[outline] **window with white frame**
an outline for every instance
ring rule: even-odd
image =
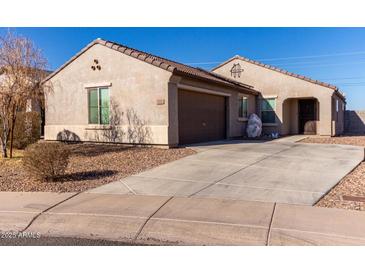
[[[238,117],[241,118],[247,118],[248,116],[248,98],[243,96],[239,96],[238,101]]]
[[[89,124],[109,124],[110,106],[110,102],[109,89],[105,87],[102,87],[98,88],[92,88],[88,89],[88,106]]]
[[[275,113],[276,105],[276,99],[274,98],[263,98],[261,102],[261,115],[262,123],[271,124],[277,123],[276,122],[276,117]]]

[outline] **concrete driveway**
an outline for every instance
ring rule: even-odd
[[[196,150],[197,154],[178,160],[104,186],[94,189],[88,192],[97,193],[151,195],[190,197],[203,197],[226,198],[231,199],[313,205],[346,175],[364,159],[364,148],[344,145],[309,144],[293,142],[297,139],[290,137],[273,141],[265,142],[232,141],[228,142],[203,144],[191,147]]]

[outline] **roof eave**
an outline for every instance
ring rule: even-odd
[[[290,72],[280,68],[270,65],[265,64],[248,58],[237,55],[232,60],[236,58],[242,61],[246,62],[265,68],[282,74],[296,78],[313,84],[328,88],[334,90],[338,90],[338,87],[335,86],[331,84],[316,80],[310,78],[305,76]]]
[[[212,71],[213,71],[223,66],[236,59],[260,66],[286,75],[289,76],[302,80],[331,89],[335,91],[338,91],[338,87],[337,87],[333,85],[316,80],[307,77],[294,73],[292,73],[283,69],[278,68],[273,66],[264,64],[260,62],[256,61],[243,57],[239,55],[235,55],[235,56],[220,64],[212,69]],[[342,97],[345,101],[345,97],[339,92],[341,99]]]
[[[208,83],[210,83],[214,82],[214,84],[218,84],[218,85],[227,87],[229,88],[238,89],[244,92],[248,93],[252,95],[259,95],[260,92],[252,88],[237,85],[228,83],[229,82],[225,83],[222,82],[209,79],[209,80],[203,77],[202,77],[195,75],[189,74],[185,72],[175,69],[173,72],[174,75],[183,76],[195,79],[198,79]]]
[[[193,78],[201,80],[209,83],[210,82],[231,88],[235,88],[257,96],[259,92],[250,87],[243,86],[234,84],[233,83],[216,81],[212,79],[206,79],[206,78],[184,72],[177,69],[176,67],[168,65],[162,62],[163,63],[153,60],[143,60],[138,57],[140,56],[134,56],[132,52],[129,54],[123,51],[123,53],[140,60],[144,61],[154,66],[168,71],[174,74]],[[101,39],[97,39],[91,42],[77,53],[65,63],[52,73],[45,78],[42,82],[42,84],[48,81],[61,71],[81,55],[90,48],[96,44],[100,44],[101,45],[106,46],[111,49],[118,51],[119,47],[115,45],[109,46],[108,47],[108,43],[112,43],[108,41]]]
[[[43,84],[52,78],[67,66],[81,55],[86,51],[93,46],[98,43],[99,39],[97,39],[91,42],[77,53],[66,62],[57,69],[47,76],[41,83],[42,84]]]
[[[338,88],[334,90],[334,93],[339,97],[345,102],[346,102],[346,98],[344,94],[338,89]]]
[[[241,56],[236,55],[232,57],[216,66],[217,67],[212,68],[211,71],[213,71],[219,68],[232,61],[239,58]]]
[[[86,51],[90,48],[96,44],[99,44],[105,46],[109,48],[121,52],[118,50],[120,46],[114,45],[113,44],[110,48],[107,43],[112,43],[106,40],[105,40],[98,38],[89,43],[89,44],[82,49],[65,63],[52,73],[45,78],[42,82],[42,84],[48,81],[76,59]],[[134,56],[132,51],[130,55],[124,51],[122,53],[150,64],[156,67],[172,72],[175,68],[171,66],[164,63],[158,62],[154,60],[142,60],[138,55]]]

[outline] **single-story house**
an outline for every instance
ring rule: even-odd
[[[261,93],[258,99],[257,112],[261,117],[263,124],[263,132],[269,133],[273,132],[277,132],[282,135],[297,134],[314,134],[332,136],[341,134],[344,130],[344,119],[346,104],[345,96],[339,90],[336,86],[315,80],[246,58],[237,55],[214,68],[212,71],[221,75],[252,86]]]
[[[245,135],[245,129],[248,117],[252,113],[256,113],[263,119],[265,131],[277,132],[281,134],[314,133],[325,135],[333,135],[341,133],[343,129],[343,112],[345,104],[345,97],[333,86],[288,73],[239,57],[234,57],[211,71],[189,66],[115,43],[97,38],[62,66],[47,77],[43,83],[50,86],[52,91],[45,95],[46,113],[45,140],[87,141],[110,142],[158,145],[172,147],[179,145],[238,137]]]

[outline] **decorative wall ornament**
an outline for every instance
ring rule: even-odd
[[[91,67],[91,69],[95,71],[96,69],[100,71],[101,69],[101,65],[99,63],[98,59],[94,59],[93,62],[94,63]]]
[[[245,70],[241,69],[241,67],[239,63],[235,64],[234,64],[230,71],[231,72],[231,76],[235,78],[240,78],[241,74],[241,73]]]

